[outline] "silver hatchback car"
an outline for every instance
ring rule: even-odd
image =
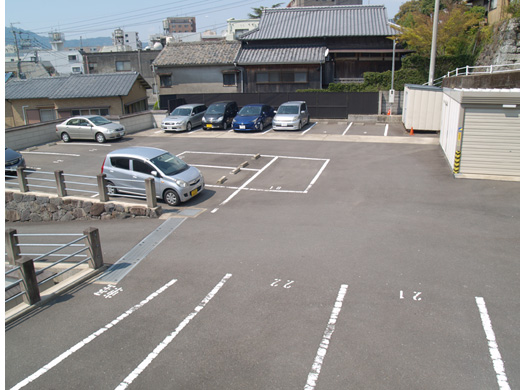
[[[125,134],[125,129],[123,125],[111,121],[101,116],[93,115],[89,115],[85,116],[79,116],[70,118],[56,126],[56,135],[65,142],[69,142],[73,139],[88,139],[95,140],[99,143],[102,143],[109,139],[117,139],[122,138]]]
[[[108,153],[103,163],[102,172],[106,177],[109,195],[114,195],[118,193],[124,193],[138,195],[145,195],[145,179],[154,177],[157,197],[164,200],[169,206],[175,206],[192,198],[201,192],[204,188],[204,177],[198,169],[190,166],[178,157],[164,150],[151,147],[129,147],[116,150]]]
[[[202,124],[202,118],[207,108],[204,104],[187,104],[186,105],[182,105],[174,109],[171,114],[162,121],[161,128],[165,131],[191,131],[192,128]]]
[[[273,119],[272,126],[273,130],[301,130],[304,126],[310,122],[310,115],[308,111],[306,101],[290,101],[280,105]]]

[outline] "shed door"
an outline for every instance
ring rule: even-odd
[[[466,174],[520,176],[520,109],[498,108],[494,109],[468,108],[465,111],[464,126],[462,144],[460,174]]]

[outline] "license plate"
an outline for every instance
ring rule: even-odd
[[[197,195],[198,191],[198,189],[193,189],[195,190],[192,190],[190,194],[192,195],[190,196],[194,196]]]
[[[206,124],[207,128],[212,128],[212,124],[207,124],[207,126]]]
[[[240,125],[240,127],[239,125],[240,129],[244,129],[247,127],[244,125]]]

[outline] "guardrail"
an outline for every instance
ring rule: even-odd
[[[40,292],[45,290],[44,285],[83,264],[88,263],[89,268],[97,269],[103,266],[103,260],[101,248],[99,231],[95,228],[89,228],[81,234],[18,234],[15,229],[7,229],[5,233],[6,256],[8,264],[15,267],[5,272],[6,281],[5,292],[16,286],[21,286],[21,291],[5,299],[5,304],[23,296],[23,301],[29,305],[33,305],[41,300]],[[39,238],[46,237],[71,237],[76,237],[71,241],[63,244],[53,243],[20,243],[18,238],[23,237]],[[53,247],[54,249],[42,254],[21,252],[22,247],[38,248]],[[8,276],[13,274],[18,272],[14,280],[7,283]],[[55,269],[65,262],[67,266],[53,272],[51,268]],[[60,257],[58,261],[51,262],[47,261],[52,257]],[[81,249],[76,250],[77,246]]]
[[[443,80],[448,77],[465,76],[477,74],[485,74],[500,73],[520,70],[520,63],[513,64],[507,64],[484,66],[467,66],[459,68],[449,72],[445,75],[437,79],[433,80],[433,85],[437,86],[441,85]],[[426,85],[427,83],[423,84]]]
[[[98,198],[102,202],[108,202],[111,197],[126,197],[146,200],[147,206],[153,208],[157,207],[157,200],[155,186],[155,182],[153,178],[148,178],[144,180],[145,196],[132,191],[142,191],[142,187],[125,187],[125,190],[132,192],[124,195],[117,192],[117,188],[107,184],[106,175],[102,174],[95,176],[91,176],[72,174],[66,174],[60,170],[53,172],[47,172],[27,169],[19,167],[16,171],[17,175],[16,180],[7,180],[8,178],[15,179],[10,175],[5,175],[5,188],[11,188],[18,187],[21,193],[28,193],[32,190],[51,190],[56,193],[59,197],[66,197],[71,192],[87,194],[92,197]],[[144,182],[140,180],[128,180],[124,179],[119,181],[142,183]],[[87,189],[80,187],[87,187]],[[95,188],[98,190],[91,190]]]

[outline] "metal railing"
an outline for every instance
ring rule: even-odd
[[[487,74],[500,73],[520,70],[520,63],[513,64],[503,64],[499,65],[479,66],[467,66],[459,68],[449,72],[445,75],[437,79],[433,80],[433,85],[437,86],[441,85],[443,80],[446,78],[460,76],[465,76],[479,74]],[[423,84],[426,85],[427,83]]]
[[[28,193],[32,191],[41,190],[57,193],[58,197],[64,197],[68,196],[70,192],[86,194],[93,198],[99,198],[100,202],[105,202],[109,201],[110,197],[126,197],[146,200],[148,207],[154,208],[157,207],[157,200],[155,188],[155,183],[153,178],[148,178],[143,180],[119,179],[118,181],[125,182],[144,183],[143,187],[138,187],[124,186],[125,194],[117,193],[118,187],[107,185],[106,174],[101,174],[94,176],[90,176],[74,174],[65,174],[61,169],[53,173],[22,168],[18,168],[16,172],[18,176],[5,175],[6,178],[5,183],[6,189],[11,188],[18,187],[21,193]],[[145,194],[139,194],[142,190]],[[77,180],[82,178],[82,182]],[[109,194],[109,189],[112,189]]]
[[[25,302],[31,305],[39,301],[43,285],[78,267],[86,262],[91,269],[99,269],[103,264],[99,233],[98,229],[90,228],[80,234],[18,234],[15,229],[7,229],[5,235],[6,253],[7,261],[13,268],[5,272],[6,281],[5,292],[16,286],[21,286],[21,291],[5,299],[5,304],[22,296]],[[34,239],[51,237],[55,240],[59,237],[71,237],[76,237],[71,241],[64,243],[28,242],[20,243],[19,239],[24,237]],[[55,248],[45,253],[26,253],[21,251],[22,247]],[[50,269],[64,263],[68,266],[52,272]],[[8,282],[8,276],[18,272],[13,281]],[[49,257],[60,257],[58,261],[49,262]]]

